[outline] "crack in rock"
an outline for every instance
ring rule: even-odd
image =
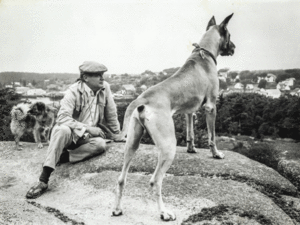
[[[190,216],[181,223],[181,225],[186,225],[199,224],[199,222],[204,221],[210,221],[215,220],[219,221],[222,225],[234,225],[233,221],[233,220],[237,220],[239,221],[234,221],[235,222],[239,223],[237,224],[241,224],[243,218],[257,221],[259,224],[264,225],[271,225],[273,224],[271,220],[265,216],[255,211],[246,211],[237,207],[234,207],[221,204],[217,206],[209,208],[203,208],[200,213],[194,214]],[[238,218],[233,218],[234,214]],[[207,224],[212,224],[210,223],[204,223]]]
[[[85,223],[83,222],[78,222],[68,217],[58,210],[54,208],[50,207],[45,207],[40,204],[33,201],[28,201],[26,202],[38,208],[42,209],[51,214],[52,214],[59,219],[64,222],[67,223],[71,222],[72,225],[85,225]]]

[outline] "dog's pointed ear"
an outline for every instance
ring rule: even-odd
[[[233,12],[231,15],[227,16],[224,20],[220,25],[221,30],[226,30],[227,28],[228,23],[232,16],[233,16]]]
[[[215,17],[213,16],[208,23],[206,30],[207,31],[211,26],[216,25]]]

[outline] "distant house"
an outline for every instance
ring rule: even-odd
[[[236,89],[243,89],[244,87],[245,86],[241,83],[236,83],[234,87]]]
[[[276,88],[280,90],[288,90],[292,89],[289,87],[292,87],[294,84],[295,78],[289,78],[285,80],[280,82],[277,84]]]
[[[14,87],[21,87],[21,86],[20,82],[13,82]]]
[[[15,92],[22,95],[27,93],[28,89],[29,90],[31,89],[28,87],[16,87],[15,90]]]
[[[226,82],[226,78],[222,76],[218,76],[218,79],[223,81]]]
[[[276,89],[268,89],[264,91],[266,92],[268,97],[277,98],[278,98],[282,95],[281,94],[280,90]]]
[[[298,96],[300,97],[300,88],[297,88],[293,90],[290,92],[291,95]]]
[[[246,90],[253,90],[254,88],[253,84],[247,84],[246,86]]]
[[[13,88],[13,85],[5,85],[5,88]]]
[[[275,82],[276,78],[277,78],[276,75],[272,74],[267,74],[266,78],[265,78],[267,82]]]
[[[141,88],[143,92],[147,89],[147,86],[145,85],[143,85],[139,88]]]
[[[289,78],[283,81],[286,85],[290,86],[293,86],[295,81],[295,78]]]
[[[121,92],[122,90],[122,94],[127,95],[135,95],[136,91],[135,87],[131,84],[124,84],[126,85],[122,85]]]
[[[47,86],[47,90],[49,91],[53,91],[60,90],[60,87],[58,85],[54,84],[50,84]]]
[[[42,96],[46,94],[46,91],[42,89],[31,89],[27,91],[26,94],[26,95],[31,96]]]
[[[233,81],[236,82],[238,80],[240,80],[240,76],[238,74]]]

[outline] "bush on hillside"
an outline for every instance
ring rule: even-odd
[[[244,155],[249,158],[259,162],[268,166],[276,170],[278,165],[279,159],[279,155],[280,151],[265,143],[250,143],[250,147],[246,149],[240,141],[232,150],[233,151],[241,154]]]

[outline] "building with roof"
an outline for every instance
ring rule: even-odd
[[[268,97],[275,98],[279,98],[281,95],[281,91],[277,89],[266,89],[265,92],[266,92]]]
[[[243,89],[244,87],[244,85],[243,84],[239,82],[240,83],[236,83],[234,86],[235,89]]]
[[[126,85],[122,85],[121,91],[123,95],[135,95],[136,91],[135,87],[133,86],[135,85],[129,84],[124,84]]]
[[[26,95],[31,96],[44,96],[46,93],[46,91],[42,89],[31,89],[27,91],[26,94]]]
[[[277,77],[276,75],[272,74],[267,74],[266,78],[264,79],[268,82],[275,82],[275,81]]]

